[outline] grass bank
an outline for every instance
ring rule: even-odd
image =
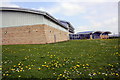
[[[120,78],[120,62],[119,64],[120,58],[120,54],[118,51],[118,39],[105,39],[103,40],[72,40],[67,42],[63,42],[52,44],[43,44],[37,45],[39,44],[31,45],[4,45],[2,51],[2,61],[3,79],[17,78],[18,79],[28,79],[33,78],[42,79],[51,78],[58,79],[65,78],[63,79],[86,78],[91,78],[89,79],[98,78],[116,78],[116,79]]]

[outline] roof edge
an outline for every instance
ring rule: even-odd
[[[66,29],[69,29],[67,27],[62,24],[56,19],[52,16],[46,12],[38,10],[29,9],[25,8],[21,8],[7,7],[0,7],[0,11],[8,11],[6,10],[15,11],[26,12],[30,13],[39,14],[45,16],[50,19],[57,24],[61,26]]]

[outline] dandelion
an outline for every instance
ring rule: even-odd
[[[75,65],[78,67],[80,67],[80,65]]]
[[[105,76],[108,76],[108,74],[105,74]]]
[[[98,74],[101,74],[101,72],[98,72]]]
[[[38,70],[41,70],[41,68],[38,68]]]
[[[25,59],[27,59],[26,57]]]
[[[62,74],[58,75],[61,76],[62,76]]]
[[[30,70],[32,68],[27,68]]]
[[[85,68],[87,67],[82,67]]]
[[[7,77],[9,74],[6,74]]]
[[[16,69],[11,69],[13,71]]]
[[[92,77],[89,78],[92,79]]]
[[[4,77],[6,74],[3,74]]]
[[[19,71],[22,72],[22,70]]]
[[[88,66],[89,66],[89,64],[85,64]]]
[[[21,63],[17,64],[20,65],[20,64]]]
[[[116,73],[117,76],[120,76],[118,75],[120,74]]]
[[[27,68],[28,68],[28,66],[24,66]]]
[[[93,75],[96,75],[96,73],[93,73]]]
[[[65,77],[65,75],[62,76]]]

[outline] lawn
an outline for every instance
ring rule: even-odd
[[[94,79],[98,78],[107,79],[119,79],[120,77],[120,54],[118,51],[118,47],[120,47],[118,44],[118,39],[99,39],[97,40],[73,40],[51,44],[44,44],[16,45],[3,45],[2,48],[2,68],[3,74],[2,72],[3,78],[4,79],[14,79],[12,78],[19,79],[49,79],[47,78],[54,79],[69,79],[69,80],[82,78],[83,79]]]

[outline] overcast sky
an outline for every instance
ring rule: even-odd
[[[117,1],[119,0],[98,0],[97,2],[94,0],[86,0],[81,2],[81,0],[77,0],[66,2],[64,0],[60,1],[59,0],[55,1],[52,0],[48,2],[49,1],[37,1],[37,0],[33,2],[32,0],[28,2],[27,0],[24,0],[24,2],[20,1],[17,0],[17,2],[12,0],[4,0],[7,2],[3,2],[1,6],[1,3],[0,6],[5,7],[18,7],[32,9],[45,11],[47,12],[57,19],[65,20],[70,22],[73,26],[75,28],[75,32],[90,31],[111,31],[113,33],[118,33],[118,3]]]

